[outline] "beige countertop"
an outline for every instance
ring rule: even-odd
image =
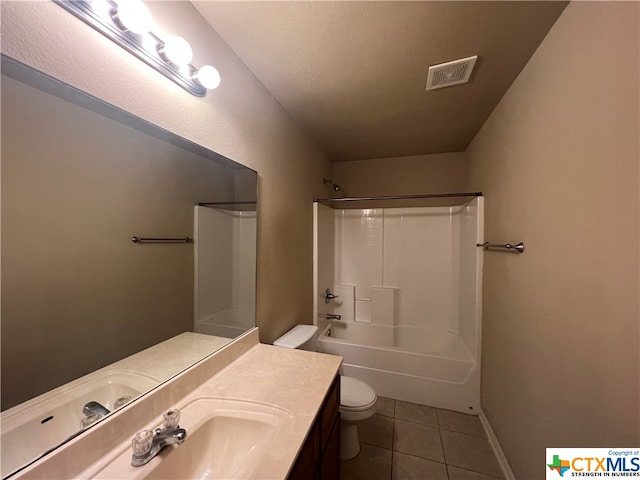
[[[326,394],[340,366],[341,357],[312,352],[294,350],[258,344],[180,401],[176,406],[181,409],[199,399],[236,399],[266,404],[286,411],[292,421],[269,448],[269,452],[260,462],[260,467],[253,478],[266,479],[285,479],[311,427]],[[143,477],[156,466],[151,463],[142,467],[131,467],[129,463],[131,458],[130,442],[126,441],[118,450],[122,452],[117,468],[110,467],[94,476],[100,479]],[[190,425],[187,420],[180,425],[188,431],[191,425],[197,424],[192,419]],[[153,429],[159,425],[156,419],[144,428]],[[252,411],[252,404],[248,403],[243,408]],[[218,478],[213,470],[208,478]],[[180,448],[191,448],[186,441]],[[151,462],[160,463],[162,459],[156,458]]]
[[[255,478],[285,479],[301,448],[330,386],[339,369],[343,358],[336,356],[259,344],[256,329],[163,385],[158,389],[88,431],[85,439],[79,437],[17,478],[50,478],[55,477],[92,478],[108,475],[114,478],[131,478],[144,476],[142,469],[153,467],[152,462],[161,462],[162,458],[155,458],[147,466],[136,468],[130,466],[130,442],[134,434],[143,429],[152,429],[160,424],[162,413],[172,407],[181,408],[199,398],[216,398],[249,401],[269,405],[288,412],[291,419],[285,435],[278,439],[278,455],[270,456],[262,461]],[[83,463],[77,460],[78,454],[91,460]],[[176,448],[189,448],[188,437],[186,443]],[[111,442],[106,440],[105,434],[115,437]],[[210,478],[216,478],[213,471]]]
[[[110,410],[115,410],[113,402],[118,396],[113,383],[125,383],[128,391],[120,393],[137,397],[192,365],[199,360],[229,343],[232,339],[189,332],[185,332],[172,338],[111,364],[4,411],[0,415],[0,469],[3,478],[47,451],[63,442],[78,431],[84,404],[90,401],[97,401]],[[49,416],[53,419],[45,424],[40,421]]]

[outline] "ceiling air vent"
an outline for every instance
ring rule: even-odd
[[[428,70],[428,74],[426,90],[431,90],[455,85],[468,82],[472,71],[478,56],[474,56],[439,64],[430,66]]]

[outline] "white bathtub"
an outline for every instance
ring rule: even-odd
[[[207,317],[200,319],[195,322],[195,332],[198,333],[219,337],[234,338],[244,333],[255,325],[255,311],[253,307],[245,307],[239,306],[229,308]]]
[[[455,333],[430,329],[416,329],[412,327],[388,327],[377,325],[335,322],[323,330],[317,339],[317,351],[344,357],[343,374],[358,378],[370,384],[380,396],[467,413],[480,413],[480,369],[461,337]],[[365,341],[370,345],[363,345]]]
[[[409,325],[387,325],[368,323],[335,321],[331,327],[330,336],[328,330],[324,331],[324,335],[339,341],[389,349],[406,351],[414,353],[432,355],[458,360],[472,360],[472,356],[461,336],[454,332],[425,327],[421,327]]]

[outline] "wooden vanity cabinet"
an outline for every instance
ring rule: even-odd
[[[336,376],[325,398],[308,436],[289,475],[287,480],[338,480],[340,476],[340,417],[339,412],[340,390],[340,377]]]

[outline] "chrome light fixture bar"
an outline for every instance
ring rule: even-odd
[[[85,22],[135,56],[195,96],[205,96],[207,89],[216,89],[220,82],[220,76],[214,67],[206,65],[199,69],[191,64],[191,47],[183,38],[164,35],[164,39],[152,31],[153,27],[150,13],[141,0],[64,0],[53,1]]]

